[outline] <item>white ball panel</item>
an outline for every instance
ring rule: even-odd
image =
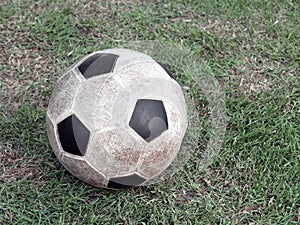
[[[144,78],[159,78],[168,80],[172,80],[172,79],[168,74],[158,63],[151,59],[151,60],[140,62],[141,61],[135,62],[134,62],[123,67],[122,70],[118,71],[115,72],[114,77],[118,82],[124,86],[128,86],[137,81]]]
[[[66,111],[71,110],[73,102],[77,92],[78,88],[80,85],[79,79],[77,78],[75,73],[73,71],[69,71],[60,78],[52,92],[51,98],[50,98],[48,106],[48,113],[50,117],[51,118],[56,122],[57,118]]]
[[[107,185],[108,181],[105,176],[104,174],[103,174],[98,170],[94,168],[82,157],[74,156],[68,153],[63,153],[61,156],[60,160],[61,162],[67,170],[75,176],[84,181],[94,186],[97,186],[102,187]]]
[[[110,79],[109,78],[109,75],[101,75],[103,76],[99,76],[84,80],[81,84],[81,86],[78,91],[78,93],[74,101],[73,109],[76,115],[81,118],[84,122],[91,130],[95,129],[99,129],[99,127],[105,126],[106,123],[104,121],[100,122],[100,121],[95,122],[95,121],[101,114],[102,111],[94,111],[97,109],[95,109],[98,103],[98,98],[105,98],[105,96],[102,96],[102,92],[106,87],[106,80]],[[98,97],[101,96],[103,97]]]
[[[175,131],[171,130],[166,130],[168,131],[163,132],[160,137],[155,139],[151,142],[148,143],[146,148],[144,149],[144,153],[139,162],[139,166],[137,171],[142,175],[151,178],[159,174],[169,166],[176,156],[180,148],[182,140]]]
[[[114,125],[115,124],[120,124],[118,119],[114,119],[112,118],[114,107],[119,99],[124,97],[128,97],[128,93],[109,75],[103,75],[92,79],[88,79],[87,81],[83,83],[79,91],[75,100],[74,106],[74,110],[75,114],[79,116],[88,126],[92,130],[100,130]],[[121,109],[118,113],[122,114],[123,110]],[[125,105],[126,101],[123,105]]]
[[[178,109],[179,108],[174,106],[174,102],[173,101],[171,105],[169,101],[165,100],[164,103],[165,108],[166,110],[168,121],[169,129],[173,129],[173,130],[177,131],[178,135],[182,135],[182,137],[183,137],[188,125],[187,123],[188,123],[186,116],[186,111],[185,107],[183,110],[182,108]],[[180,112],[182,113],[179,113]]]
[[[111,115],[114,126],[119,127],[126,128],[126,130],[129,126],[128,121],[130,119],[130,115],[132,115],[132,111],[135,105],[136,99],[131,96],[126,92],[119,96],[113,108]]]
[[[60,158],[61,154],[60,145],[58,142],[59,139],[57,135],[56,128],[55,124],[52,122],[48,115],[49,114],[46,114],[46,118],[47,132],[49,141],[54,152],[57,158]]]
[[[101,131],[93,134],[91,138],[89,146],[85,156],[88,161],[95,167],[102,171],[102,172],[108,176],[118,176],[127,174],[131,172],[135,171],[138,162],[143,151],[143,145],[137,144],[133,137],[125,130],[117,128],[111,130]]]
[[[111,77],[105,81],[105,84],[102,89],[100,95],[96,96],[96,100],[94,110],[94,117],[93,115],[95,127],[97,129],[101,129],[109,127],[114,126],[114,124],[118,124],[118,120],[113,120],[112,117],[114,109],[114,107],[119,99],[128,97],[129,94],[123,88],[123,87],[112,78]],[[123,111],[122,109],[121,112]]]

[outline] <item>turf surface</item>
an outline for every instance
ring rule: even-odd
[[[63,0],[15,1],[2,0],[0,7],[0,195],[0,224],[300,224],[300,80],[299,76],[300,16],[300,2],[291,0],[277,1],[186,1],[182,0],[170,1],[107,1]],[[199,136],[202,144],[185,166],[176,176],[162,184],[116,192],[95,188],[85,184],[72,176],[57,161],[48,142],[45,127],[45,111],[51,91],[58,78],[67,67],[85,55],[96,50],[115,47],[124,42],[136,40],[161,40],[182,44],[200,58],[206,61],[225,92],[228,121],[226,137],[216,161],[206,171],[200,171],[199,159],[209,137],[209,127],[207,119],[207,104],[200,91],[195,88],[194,93],[198,98],[203,122],[202,132]],[[192,82],[188,76],[180,80],[187,85]]]

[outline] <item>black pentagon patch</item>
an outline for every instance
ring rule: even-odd
[[[172,79],[176,80],[175,76],[173,75],[166,65],[160,62],[156,61],[167,73]]]
[[[112,178],[110,179],[107,187],[109,188],[116,189],[124,189],[132,187],[137,186],[143,183],[146,179],[143,178],[136,174],[134,174],[132,175]]]
[[[78,68],[82,75],[86,78],[91,78],[91,77],[100,75],[113,72],[114,67],[117,59],[119,56],[114,54],[106,53],[96,53],[82,62],[80,66]]]
[[[168,124],[166,112],[162,101],[158,100],[140,99],[136,103],[129,125],[134,131],[142,137],[145,141],[149,142],[161,135],[164,131],[168,129]]]
[[[80,156],[84,156],[87,146],[90,135],[89,131],[81,121],[73,114],[62,121],[58,124],[58,131],[60,142],[64,151],[68,152],[68,153]]]

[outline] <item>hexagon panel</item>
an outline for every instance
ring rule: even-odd
[[[84,77],[88,79],[89,78],[100,75],[112,72],[114,68],[116,61],[119,56],[114,54],[106,53],[97,53],[93,55],[92,55],[82,62],[78,69]]]
[[[114,128],[116,129],[111,129],[97,132],[93,132],[90,139],[90,144],[88,145],[88,149],[85,155],[86,160],[93,166],[103,173],[109,177],[115,177],[121,174],[127,174],[132,173],[135,171],[141,156],[143,152],[144,143],[139,143],[135,141],[136,138],[134,137],[126,130],[122,128]]]
[[[166,112],[162,100],[139,99],[136,104],[132,116],[130,120],[129,125],[132,129],[146,141],[149,142],[153,140],[166,130],[168,129],[168,122]]]
[[[90,132],[82,122],[73,114],[62,121],[58,124],[58,131],[59,137],[63,150],[71,154],[80,156],[84,156],[87,146],[90,134]]]
[[[56,126],[49,117],[47,113],[46,116],[46,122],[48,138],[54,152],[57,158],[58,157],[59,159],[60,155],[60,150],[57,137],[56,138],[55,130]]]
[[[151,178],[151,177],[156,176],[169,166],[176,156],[180,148],[182,139],[178,136],[174,130],[168,130],[168,133],[165,132],[161,134],[161,138],[159,138],[156,142],[152,142],[148,143],[147,151],[144,151],[144,155],[140,158],[139,165],[137,172],[143,176]]]
[[[106,178],[103,174],[96,170],[86,161],[81,156],[80,158],[68,155],[65,153],[63,153],[60,159],[60,160],[66,169],[75,176],[91,185],[101,187],[105,186],[107,182]]]
[[[66,112],[66,111],[71,110],[74,99],[78,90],[80,86],[80,80],[77,78],[76,73],[72,72],[74,71],[69,71],[60,78],[52,92],[48,107],[48,113],[53,122],[57,122],[57,118]]]
[[[111,178],[108,183],[108,188],[117,189],[125,189],[130,187],[137,186],[141,184],[146,181],[146,179],[136,174],[132,174],[132,175],[120,177]]]

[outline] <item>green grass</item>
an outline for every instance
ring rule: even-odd
[[[300,68],[299,62],[300,54],[300,4],[296,1],[187,1],[182,0],[146,2],[132,1],[84,1],[40,0],[36,1],[1,1],[0,12],[0,166],[0,224],[300,224]],[[207,170],[200,172],[199,160],[201,153],[200,148],[176,176],[163,184],[114,192],[88,186],[71,175],[57,162],[48,142],[45,127],[45,112],[51,91],[58,78],[68,66],[88,53],[100,49],[115,47],[127,41],[157,39],[182,44],[201,59],[205,60],[225,92],[228,121],[226,137],[217,159]],[[203,133],[199,134],[203,147],[208,140],[209,128],[207,118],[203,118]],[[194,88],[193,93],[199,100],[199,109],[207,107],[202,92]],[[188,84],[192,82],[188,76],[181,82]]]

